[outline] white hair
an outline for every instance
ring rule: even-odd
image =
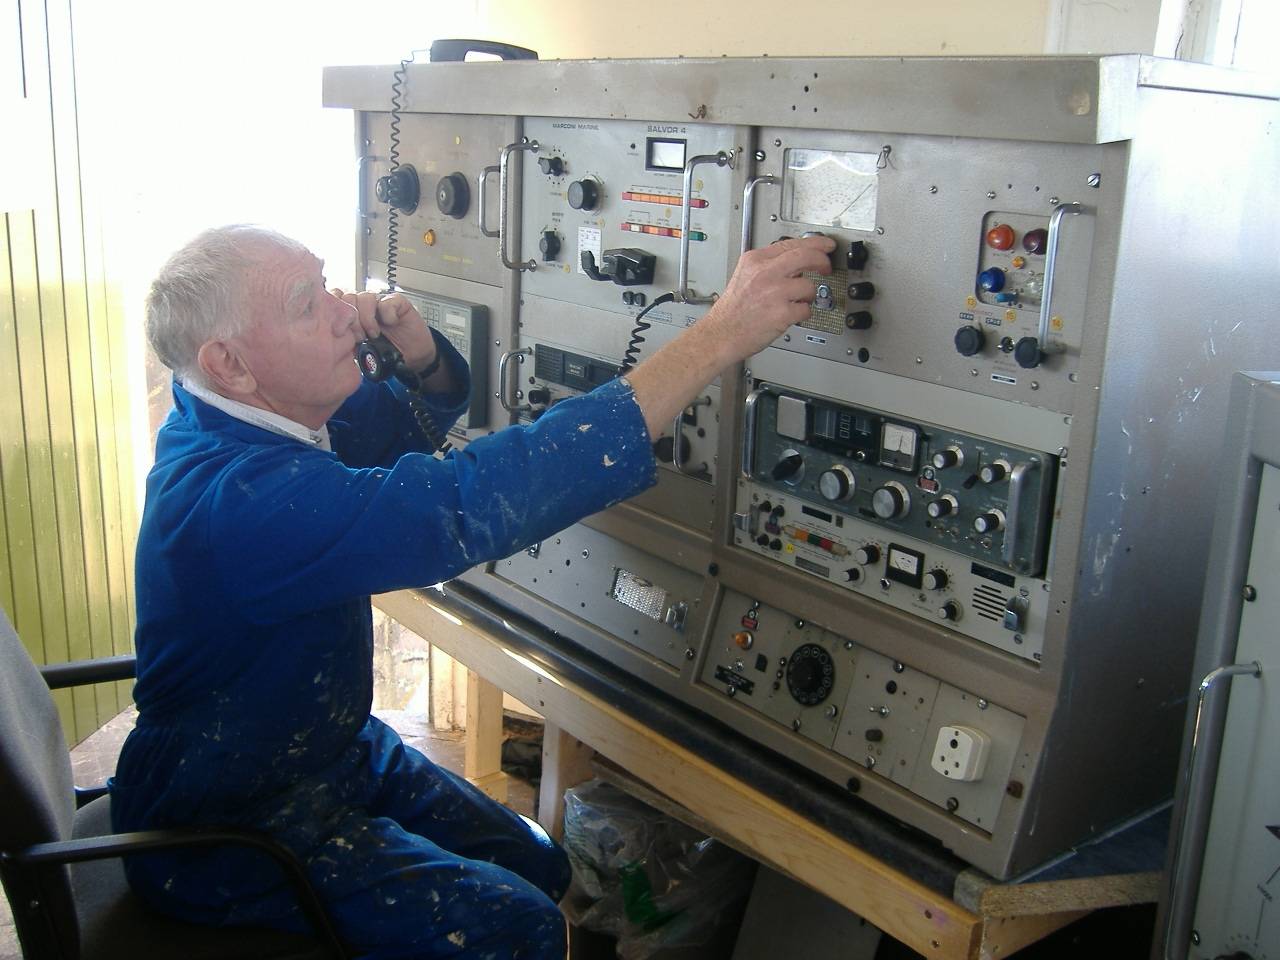
[[[306,253],[304,245],[266,228],[242,223],[205,230],[170,257],[152,283],[146,302],[146,330],[148,339],[158,358],[181,379],[204,383],[197,359],[201,346],[209,340],[226,338],[245,331],[249,321],[249,281],[252,271],[273,248]]]

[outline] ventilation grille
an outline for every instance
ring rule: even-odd
[[[1003,621],[1006,605],[1009,598],[997,588],[983,584],[975,587],[972,594],[972,605],[979,617],[999,622]]]
[[[615,568],[615,576],[611,592],[612,598],[627,607],[656,621],[662,621],[666,607],[667,591],[649,581],[621,568]]]

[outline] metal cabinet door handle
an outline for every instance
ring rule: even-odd
[[[1198,893],[1198,873],[1201,866],[1213,792],[1212,772],[1205,756],[1216,757],[1220,754],[1227,713],[1222,711],[1220,720],[1210,725],[1205,713],[1209,695],[1220,681],[1247,674],[1259,679],[1263,671],[1258,660],[1245,664],[1235,664],[1218,667],[1205,676],[1199,685],[1195,717],[1185,779],[1186,789],[1181,821],[1174,834],[1174,850],[1170,876],[1170,903],[1166,932],[1164,955],[1167,960],[1185,960],[1189,941],[1195,900]]]

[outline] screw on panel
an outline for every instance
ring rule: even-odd
[[[938,187],[935,185],[931,185],[929,189],[929,194],[936,194],[938,191]]]
[[[732,698],[736,696],[737,688],[731,685],[726,688],[725,692],[728,697]]]
[[[884,227],[877,227],[876,230],[877,235],[884,235],[885,231]]]
[[[1242,596],[1246,602],[1252,602],[1256,600],[1257,596],[1257,589],[1252,585],[1245,585],[1242,591]]]
[[[695,658],[696,654],[694,648],[686,648],[684,653],[685,659],[691,661]]]
[[[1101,174],[1097,172],[1088,175],[1086,182],[1089,187],[1094,188],[1099,188],[1101,181]]]
[[[1019,798],[1023,795],[1024,787],[1020,781],[1010,780],[1006,787],[1006,792],[1010,797]]]
[[[1058,196],[1054,196],[1049,198],[1048,203],[1055,206],[1060,202]]]
[[[802,722],[798,717],[792,721],[792,729],[797,732],[801,730]]]
[[[589,549],[582,549],[581,555],[583,559],[589,559]]]
[[[986,195],[987,199],[994,200],[997,195],[995,191],[991,190],[992,191],[988,191]]]
[[[1194,945],[1200,945],[1201,941],[1201,936],[1198,930],[1193,929],[1191,933],[1191,940]]]
[[[758,162],[762,162],[766,159],[766,155],[765,151],[761,150],[756,150],[754,154],[754,159]]]
[[[782,141],[780,138],[776,138],[773,142],[774,147],[782,147]]]
[[[959,805],[959,800],[955,797],[948,797],[945,804],[947,811],[954,814],[958,809]]]
[[[971,376],[976,377],[979,375],[979,370],[976,368],[971,368],[970,373]]]
[[[1037,381],[1031,381],[1029,385],[1031,390],[1035,391],[1039,389],[1040,385]]]
[[[894,661],[892,668],[894,672],[900,674],[905,671],[905,666],[903,663]]]
[[[977,705],[980,710],[986,710],[989,706],[989,702],[985,699],[980,698],[977,702]]]
[[[874,768],[877,762],[875,757],[871,755],[867,755],[865,762],[865,766],[869,769]]]
[[[923,364],[923,358],[919,356],[918,355],[915,359],[915,363],[918,365]]]

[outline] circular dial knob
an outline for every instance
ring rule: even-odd
[[[420,196],[420,185],[416,170],[411,166],[405,165],[397,168],[387,175],[379,178],[375,185],[375,194],[378,200],[406,213],[412,213],[417,207]]]
[[[821,473],[818,484],[819,491],[824,498],[831,501],[840,501],[849,499],[856,491],[856,479],[849,469],[840,463]]]
[[[1003,528],[1004,524],[1004,518],[999,510],[993,510],[979,515],[974,521],[974,530],[981,534],[996,532]]]
[[[967,325],[958,329],[954,338],[954,344],[957,351],[963,356],[972,356],[981,352],[985,345],[986,335],[980,328],[972,325]]]
[[[544,231],[539,241],[539,249],[542,255],[543,261],[555,261],[561,248],[561,241],[558,235],[553,231]]]
[[[872,299],[875,295],[875,286],[873,282],[869,281],[857,281],[848,285],[847,291],[848,299],[861,301]]]
[[[867,544],[856,549],[853,554],[855,562],[863,566],[874,564],[879,560],[881,554],[878,546],[874,544]]]
[[[442,214],[459,220],[464,217],[469,207],[470,195],[468,182],[466,176],[460,172],[453,172],[441,178],[436,187],[436,200],[438,208]]]
[[[937,611],[938,616],[941,620],[952,622],[959,620],[961,616],[961,607],[956,601],[950,600],[941,605]]]
[[[845,317],[845,322],[846,328],[853,330],[863,330],[868,329],[872,326],[873,320],[873,316],[870,311],[862,310],[848,313]]]
[[[595,209],[599,202],[599,185],[593,180],[584,179],[572,182],[568,189],[568,201],[571,208],[580,210],[591,211]]]
[[[1047,246],[1047,242],[1048,234],[1046,229],[1042,228],[1037,228],[1027,232],[1022,239],[1022,246],[1028,253],[1040,255],[1044,253]]]
[[[989,292],[997,292],[1003,289],[1005,284],[1005,272],[996,266],[980,272],[978,279],[979,287],[983,290]]]
[[[954,514],[958,508],[958,501],[953,495],[947,494],[929,503],[926,509],[927,514],[933,519],[937,519]]]
[[[962,465],[964,461],[963,449],[957,446],[952,445],[934,453],[931,464],[937,469],[946,469]]]
[[[804,644],[795,650],[789,659],[786,670],[787,687],[794,699],[806,706],[816,705],[826,699],[833,687],[835,675],[834,664],[830,655],[824,648],[816,644]]]
[[[1013,352],[1015,359],[1019,366],[1025,369],[1033,369],[1041,363],[1043,356],[1038,339],[1034,337],[1023,337],[1016,342]]]
[[[933,569],[928,571],[923,575],[922,582],[925,589],[932,590],[941,590],[946,587],[949,581],[947,573],[941,569]]]
[[[991,484],[999,482],[1005,479],[1008,475],[1010,470],[1009,462],[999,459],[983,466],[979,471],[978,475],[980,480],[986,484]]]
[[[803,468],[804,464],[803,457],[792,448],[784,451],[782,456],[773,469],[771,475],[773,480],[794,485],[799,482],[803,475]]]
[[[910,510],[910,495],[906,488],[901,484],[894,481],[889,481],[875,491],[872,496],[872,509],[878,517],[885,520],[892,519],[905,515]]]
[[[562,158],[555,156],[548,156],[550,157],[539,158],[538,163],[543,173],[553,177],[559,177],[564,171],[564,164]]]
[[[998,224],[987,231],[986,240],[989,246],[998,250],[1008,250],[1013,247],[1015,239],[1014,229],[1007,224]]]

